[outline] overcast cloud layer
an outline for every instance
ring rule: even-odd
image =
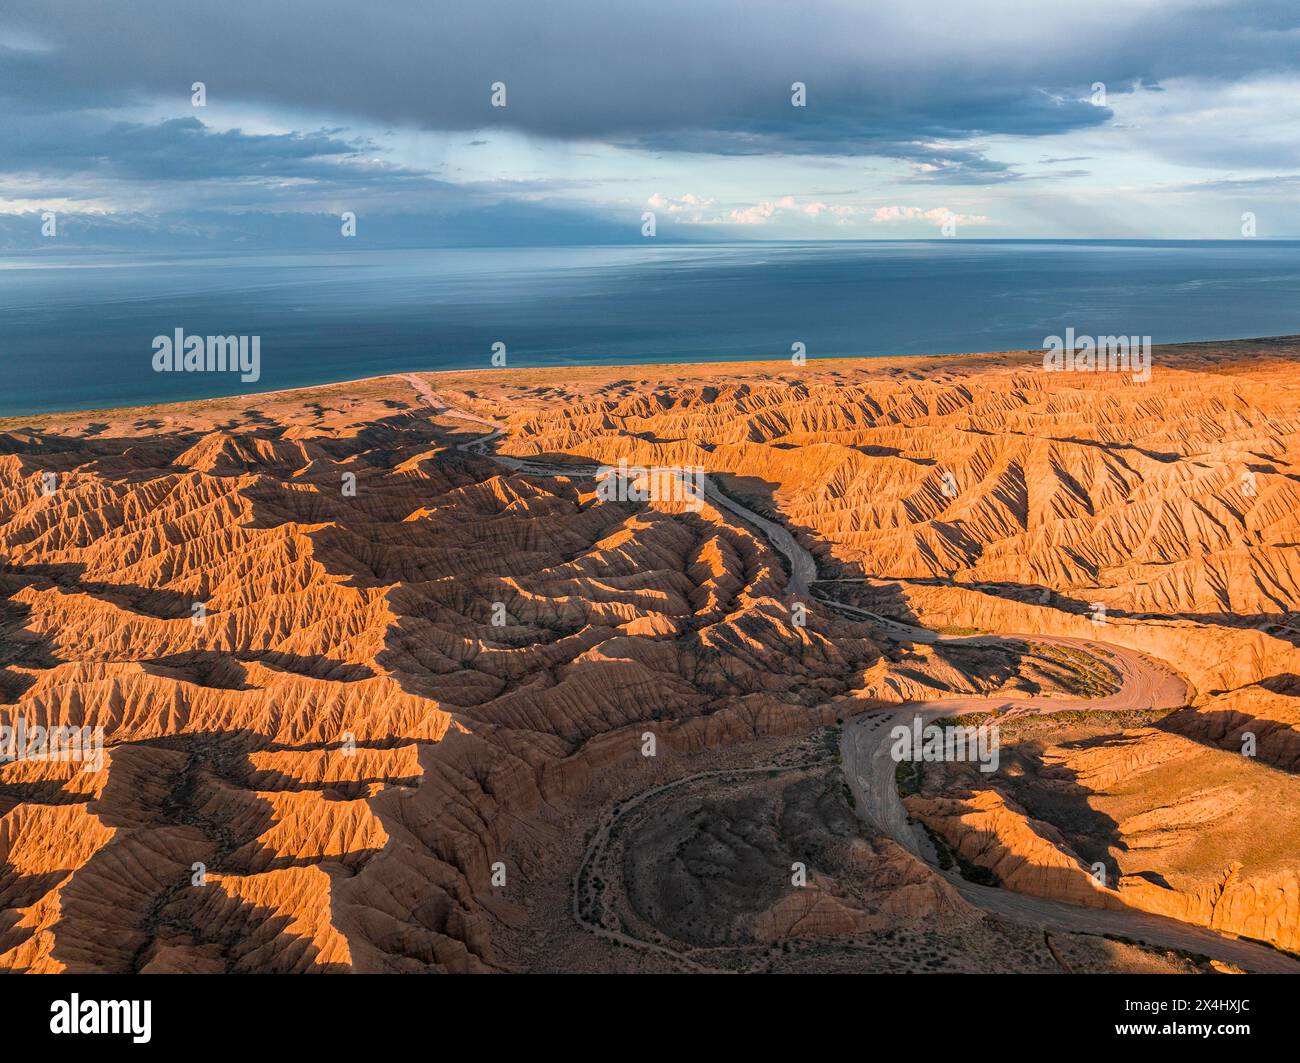
[[[639,239],[643,211],[653,210],[667,239],[934,237],[946,217],[966,236],[1237,237],[1244,211],[1257,215],[1259,236],[1300,236],[1300,7],[1291,2],[1101,2],[1063,6],[1027,2],[769,3],[386,3],[136,0],[126,7],[92,0],[8,0],[0,21],[0,243],[39,246],[39,213],[59,210],[72,237],[113,243],[129,232],[170,240],[229,238],[291,244],[313,227],[302,220],[351,210],[381,223],[358,230],[407,244],[472,232],[489,241]],[[195,81],[206,84],[208,106],[190,105]],[[794,82],[806,85],[806,107],[790,105]],[[490,105],[496,82],[506,85],[507,107]]]

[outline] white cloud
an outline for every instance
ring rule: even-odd
[[[775,215],[777,208],[775,204],[769,201],[764,201],[753,206],[742,209],[733,209],[729,215],[730,220],[737,224],[748,225],[765,224]]]
[[[989,217],[982,215],[972,215],[953,211],[946,207],[926,209],[914,206],[892,205],[876,208],[873,213],[871,221],[878,224],[886,224],[903,222],[924,221],[940,226],[950,219],[958,225],[983,225],[989,223]]]
[[[656,192],[647,199],[647,204],[655,210],[662,211],[671,215],[688,214],[698,214],[713,203],[712,199],[699,196],[689,192],[679,197],[669,197]]]
[[[731,210],[725,220],[735,224],[750,225],[766,224],[773,219],[785,214],[795,213],[814,219],[824,212],[834,210],[826,203],[819,200],[811,200],[800,203],[794,196],[788,195],[774,201],[765,200],[751,206]]]

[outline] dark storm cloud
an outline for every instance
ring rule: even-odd
[[[591,138],[681,151],[882,154],[928,163],[926,141],[992,134],[1046,135],[1098,124],[1109,112],[1078,101],[1096,80],[1119,92],[1123,84],[1186,75],[1233,78],[1253,71],[1296,68],[1298,11],[1281,0],[1139,8],[1132,4],[1038,5],[1014,1],[949,6],[921,0],[889,7],[832,3],[589,3],[576,0],[452,3],[400,0],[362,6],[353,0],[228,0],[220,5],[138,0],[124,7],[95,0],[8,0],[6,18],[54,50],[0,52],[1,92],[56,107],[164,95],[186,103],[191,82],[201,79],[214,96],[329,114],[457,131],[499,126],[564,139]],[[988,181],[1007,178],[995,162],[957,157],[939,173]],[[489,85],[507,82],[508,108],[490,107]],[[808,107],[790,107],[790,84],[807,83]]]
[[[1088,102],[1098,81],[1110,99],[1166,81],[1184,110],[1143,122],[1142,95],[1124,101],[1134,124],[1108,131],[1168,160],[1195,165],[1285,167],[1296,151],[1245,89],[1245,132],[1236,129],[1231,108],[1208,130],[1201,112],[1242,79],[1273,74],[1281,86],[1300,64],[1300,7],[1292,0],[1090,0],[1085,5],[1018,0],[451,0],[224,0],[220,5],[191,0],[3,0],[0,16],[0,187],[16,211],[59,198],[86,209],[66,230],[94,245],[134,226],[153,240],[180,238],[255,240],[262,231],[296,243],[343,208],[366,212],[372,237],[401,242],[430,222],[423,239],[615,239],[636,237],[641,204],[611,188],[636,166],[597,142],[649,153],[811,157],[819,171],[864,170],[929,193],[937,204],[971,186],[1013,186],[1014,194],[988,193],[1018,204],[1088,172],[1063,167],[1073,156],[1046,157],[1038,168],[997,159],[993,138],[1055,136],[1112,122],[1112,111]],[[483,181],[477,167],[451,152],[438,164],[439,138],[410,137],[411,128],[448,132],[491,167],[538,180]],[[531,154],[505,131],[565,141],[568,148]],[[8,224],[18,245],[32,238],[32,215]],[[189,105],[194,81],[207,85],[209,110]],[[585,198],[580,185],[589,168],[605,195]],[[506,82],[508,107],[490,106],[490,85]],[[807,107],[790,106],[793,82],[806,84]],[[402,220],[386,233],[374,218],[384,212]],[[728,202],[709,224],[726,225]],[[284,215],[303,213],[303,233]]]
[[[8,150],[0,158],[0,172],[35,170],[47,175],[78,173],[117,178],[156,180],[190,180],[222,177],[326,179],[337,182],[411,178],[420,174],[367,160],[365,143],[340,140],[326,131],[284,134],[247,134],[239,130],[212,131],[196,117],[178,118],[152,123],[130,123],[105,120],[94,114],[82,114],[53,124],[44,117],[19,113],[0,117],[0,134]]]

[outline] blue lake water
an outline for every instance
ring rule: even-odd
[[[272,390],[401,371],[489,367],[493,343],[505,343],[509,367],[789,358],[792,342],[805,343],[809,358],[1041,348],[1045,337],[1073,327],[1079,335],[1151,335],[1155,343],[1300,333],[1300,242],[1019,242],[955,241],[695,245],[387,251],[284,256],[38,255],[0,259],[0,415],[141,404]],[[182,328],[186,334],[261,336],[261,380],[245,385],[233,374],[153,372],[153,337]]]

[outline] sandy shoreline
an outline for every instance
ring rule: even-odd
[[[9,430],[65,417],[103,415],[119,418],[133,413],[146,414],[171,409],[194,409],[217,404],[246,402],[302,393],[328,393],[333,389],[356,386],[367,387],[411,373],[437,379],[449,385],[462,378],[466,385],[486,382],[489,377],[494,383],[545,385],[555,383],[573,383],[618,373],[634,374],[642,383],[672,375],[683,379],[730,374],[780,376],[792,373],[853,368],[898,369],[939,362],[959,366],[984,361],[994,364],[1012,364],[1022,361],[1038,362],[1044,353],[1039,348],[1021,350],[876,356],[816,357],[803,366],[793,366],[783,359],[646,363],[457,369],[406,370],[293,387],[145,404],[76,408],[0,417],[0,429]],[[1155,350],[1189,352],[1199,349],[1228,348],[1250,345],[1282,347],[1300,342],[1300,336],[1281,335],[1223,340],[1208,340],[1156,345]],[[527,380],[519,380],[520,374],[527,374]]]
[[[423,377],[447,378],[490,374],[499,381],[510,381],[516,374],[527,373],[535,377],[562,374],[567,379],[594,373],[633,372],[642,377],[675,370],[718,371],[725,369],[756,371],[785,372],[798,368],[781,359],[754,359],[716,362],[641,363],[523,367],[487,367],[475,369],[453,369],[405,370],[335,381],[261,391],[237,392],[203,398],[170,400],[165,402],[98,407],[80,407],[25,415],[19,414],[0,417],[0,426],[16,421],[81,414],[89,415],[101,413],[119,416],[134,411],[152,411],[174,407],[195,407],[211,403],[246,401],[307,392],[315,392],[353,385],[369,385],[413,373]],[[873,366],[889,367],[936,359],[969,360],[1039,356],[1041,352],[1027,350],[1006,352],[937,353],[920,355],[823,357],[809,360],[817,368],[847,363],[869,363]]]

